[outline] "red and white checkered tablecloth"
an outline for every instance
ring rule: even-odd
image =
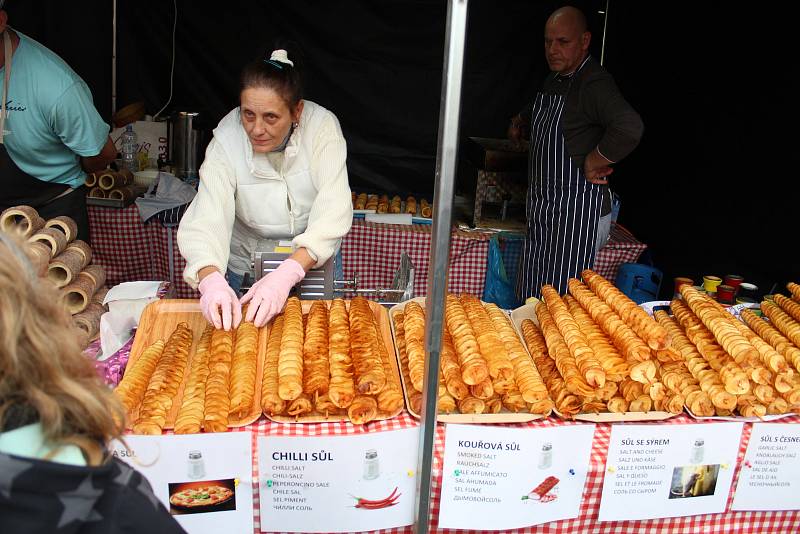
[[[93,206],[88,206],[90,229],[90,240],[94,261],[105,268],[107,276],[107,285],[113,286],[123,282],[143,280],[173,281],[177,298],[199,298],[199,294],[183,281],[182,272],[186,264],[177,247],[176,228],[167,228],[155,219],[143,224],[136,204],[132,204],[122,209]],[[170,241],[172,242],[174,272],[170,273],[169,250]]]
[[[190,287],[183,279],[183,272],[187,262],[180,253],[177,243],[177,226],[171,227],[166,227],[157,222],[147,224],[151,231],[151,238],[154,250],[153,259],[153,269],[155,280],[168,280],[174,285],[177,298],[183,298],[200,299],[199,292]],[[170,241],[172,248],[172,269],[170,269]]]
[[[137,207],[133,204],[124,209],[118,209],[93,206],[88,206],[90,229],[90,242],[94,262],[104,266],[106,273],[107,285],[113,286],[125,281],[152,280],[153,262],[150,237],[147,227],[142,223]]]
[[[199,298],[199,294],[183,281],[182,274],[186,264],[177,247],[176,228],[167,228],[157,221],[142,223],[135,203],[123,209],[89,206],[91,241],[95,261],[106,268],[108,285],[112,286],[123,282],[141,280],[168,280],[174,282],[177,298]],[[415,295],[426,295],[431,237],[431,225],[413,225],[409,226],[377,224],[356,220],[350,232],[343,238],[342,249],[343,272],[348,279],[358,272],[361,287],[390,287],[403,250],[408,253],[415,267]],[[483,292],[490,234],[481,232],[465,232],[454,230],[451,236],[449,291],[460,293],[467,292],[480,296]],[[171,275],[169,260],[169,244],[171,240],[173,248],[173,270]]]
[[[627,262],[636,262],[648,245],[638,241],[627,229],[613,222],[612,224],[608,242],[598,252],[595,259],[594,270],[612,282],[616,279],[617,271],[620,265]],[[511,233],[500,233],[500,239],[501,251],[506,272],[510,280],[515,284],[525,234]]]
[[[432,230],[430,225],[415,224],[411,225],[394,225],[370,223],[360,220],[354,220],[351,230],[342,241],[342,258],[344,277],[350,280],[356,272],[359,276],[359,285],[366,288],[391,287],[393,276],[399,265],[401,252],[408,252],[415,269],[414,296],[426,296],[427,288]],[[490,233],[453,230],[451,234],[449,279],[448,290],[457,293],[470,293],[480,297],[483,292],[488,254]]]
[[[624,263],[631,263],[636,262],[639,257],[647,247],[647,245],[639,241],[626,228],[613,222],[608,242],[598,253],[595,258],[594,271],[613,283],[615,282],[619,266]]]
[[[740,450],[726,513],[660,519],[647,521],[597,522],[611,431],[611,424],[597,424],[591,453],[589,470],[578,517],[515,530],[501,531],[505,533],[560,534],[665,534],[669,533],[682,534],[700,533],[707,534],[786,534],[800,532],[800,511],[756,512],[731,512],[730,508],[740,469],[752,429],[752,424],[745,423]],[[379,421],[360,427],[347,423],[287,424],[273,423],[263,418],[251,425],[236,430],[253,432],[254,532],[259,534],[262,524],[268,533],[268,518],[261,518],[259,507],[258,467],[256,441],[257,436],[332,436],[360,434],[410,428],[419,423],[406,412],[390,421]],[[434,477],[430,524],[431,531],[437,531],[441,492],[445,426],[440,424],[437,429],[433,467]],[[553,417],[528,423],[501,426],[534,429],[581,423],[557,420]],[[665,421],[639,424],[696,424],[701,422],[682,415]],[[413,532],[410,527],[380,530],[374,532],[397,534]],[[800,423],[800,417],[796,416],[779,421],[784,422]],[[463,530],[440,530],[451,533],[474,532]]]
[[[141,280],[167,280],[173,282],[177,298],[199,298],[199,294],[185,283],[181,276],[186,263],[178,250],[176,228],[169,228],[154,220],[144,224],[134,203],[126,208],[120,209],[88,206],[94,261],[106,268],[108,285],[112,286],[123,282]],[[415,295],[424,296],[427,292],[428,272],[431,237],[431,226],[415,224],[410,226],[369,223],[355,219],[351,230],[344,238],[342,244],[342,259],[345,278],[351,279],[354,274],[359,274],[361,288],[390,287],[403,250],[408,253],[415,268]],[[467,232],[454,229],[451,235],[451,246],[448,290],[452,292],[482,295],[485,281],[490,233],[477,231]],[[614,281],[620,264],[635,261],[647,247],[622,226],[615,224],[612,228],[608,244],[598,253],[595,263],[595,270],[609,280]],[[504,251],[504,260],[509,263],[509,273],[516,272],[510,265],[515,262],[519,251]],[[172,242],[173,271],[169,268],[169,242]]]

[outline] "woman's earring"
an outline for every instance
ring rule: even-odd
[[[299,126],[299,122],[294,122],[293,125],[294,128],[297,128]]]

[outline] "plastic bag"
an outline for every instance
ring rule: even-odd
[[[490,239],[485,283],[483,295],[483,301],[493,303],[504,309],[513,309],[519,306],[519,302],[516,297],[513,284],[508,279],[503,261],[498,238],[495,236]]]

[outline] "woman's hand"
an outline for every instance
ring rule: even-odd
[[[291,258],[287,258],[280,264],[276,270],[271,272],[255,283],[239,302],[243,305],[250,302],[245,320],[254,322],[256,327],[262,327],[274,316],[280,312],[285,303],[291,288],[305,277],[306,271],[300,263]]]
[[[202,278],[198,287],[201,294],[200,304],[204,317],[218,329],[223,328],[227,330],[238,327],[241,320],[241,305],[236,294],[219,271],[215,270]]]

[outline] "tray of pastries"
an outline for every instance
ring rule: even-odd
[[[164,430],[173,430],[177,433],[220,432],[232,427],[245,426],[257,420],[261,416],[260,394],[267,330],[244,321],[233,331],[217,330],[204,319],[197,300],[164,299],[149,304],[142,314],[125,373],[115,392],[127,409],[129,427],[135,434],[159,434]]]
[[[800,351],[797,344],[800,340],[800,304],[782,295],[775,295],[773,301],[766,301],[760,304],[765,317],[760,317],[748,309],[741,309],[739,319],[706,294],[692,287],[680,288],[681,298],[670,302],[671,316],[665,311],[654,312],[658,321],[666,326],[674,343],[684,356],[686,365],[708,395],[712,403],[711,407],[686,406],[691,416],[700,419],[729,419],[753,421],[766,421],[779,419],[800,412]]]
[[[555,404],[554,412],[564,417],[592,421],[636,421],[665,419],[686,409],[694,417],[757,420],[774,419],[796,411],[800,402],[800,385],[785,356],[755,333],[768,323],[746,312],[741,320],[754,322],[749,326],[738,320],[714,300],[689,286],[680,289],[681,298],[670,302],[670,313],[662,309],[650,314],[632,301],[609,282],[589,269],[582,272],[583,281],[572,279],[568,282],[569,294],[562,297],[549,285],[542,288],[542,300],[519,308],[512,313],[512,318],[537,363]]]
[[[432,219],[432,206],[428,200],[424,198],[417,198],[413,196],[408,196],[404,199],[397,195],[390,197],[385,194],[381,195],[373,194],[351,192],[353,208],[354,213],[359,214],[371,213],[384,214],[399,214],[404,213],[411,214],[414,219]]]
[[[466,294],[459,296],[450,293],[446,298],[445,317],[440,360],[438,394],[438,421],[470,423],[506,423],[530,421],[547,416],[553,407],[546,388],[534,364],[505,312],[493,304],[483,303],[476,297]],[[389,310],[397,358],[400,363],[404,391],[409,411],[416,418],[420,414],[425,364],[425,298],[419,297],[396,305]]]
[[[569,279],[569,294],[562,296],[550,285],[542,286],[542,298],[512,311],[512,321],[522,336],[547,385],[557,415],[565,418],[598,422],[663,420],[683,412],[684,403],[696,400],[689,382],[671,377],[682,357],[672,346],[664,329],[642,309],[601,276],[589,270],[582,272],[583,280]]]
[[[401,382],[396,360],[392,356],[391,335],[386,308],[361,296],[349,301],[338,299],[331,301],[301,301],[293,297],[287,301],[284,311],[267,324],[267,341],[261,386],[261,408],[267,417],[274,421],[298,423],[349,421],[356,425],[391,418],[402,412],[404,405]]]

